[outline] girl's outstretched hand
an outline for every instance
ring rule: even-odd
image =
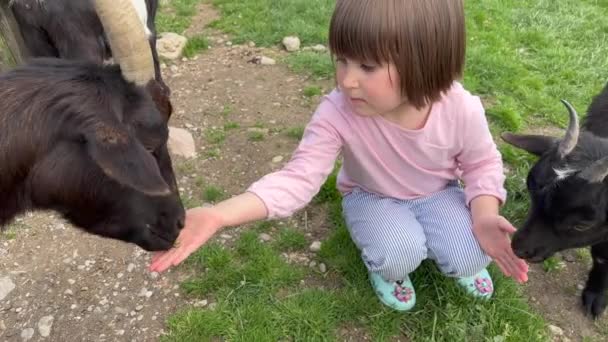
[[[188,257],[192,253],[209,240],[222,226],[220,215],[215,211],[213,207],[196,207],[198,208],[189,209],[186,213],[185,225],[177,238],[175,247],[167,251],[156,252],[152,259],[149,269],[154,272],[162,272],[172,266],[176,266]]]
[[[491,215],[480,219],[474,223],[473,231],[482,248],[496,263],[503,273],[507,276],[511,277],[520,283],[525,283],[528,279],[527,273],[528,271],[528,266],[525,261],[517,257],[512,250],[509,235],[515,232],[516,230],[509,221],[502,216],[498,215]]]

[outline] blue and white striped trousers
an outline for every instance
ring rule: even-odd
[[[417,268],[424,259],[429,258],[435,261],[442,273],[448,276],[457,277],[472,276],[488,266],[491,259],[481,248],[472,231],[471,213],[465,203],[464,191],[455,183],[451,183],[445,189],[429,196],[410,200],[402,200],[381,196],[356,189],[343,197],[343,212],[351,237],[361,252],[363,260],[369,271],[378,273],[389,282],[402,279]]]

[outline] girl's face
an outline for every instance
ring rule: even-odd
[[[357,114],[364,116],[382,115],[392,111],[405,102],[401,95],[400,88],[399,76],[393,63],[385,63],[380,65],[338,57],[336,60],[337,68],[336,75],[339,88],[346,96],[355,110]]]

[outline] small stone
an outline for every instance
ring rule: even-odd
[[[578,290],[583,290],[584,289],[584,285],[582,284],[578,284],[577,287]]]
[[[0,331],[2,331],[6,330],[6,326],[3,320],[0,320]]]
[[[228,234],[222,234],[219,236],[223,239],[226,239],[227,240],[232,238],[232,236]]]
[[[157,272],[151,272],[149,275],[149,277],[153,280],[157,279],[159,277],[159,273]]]
[[[132,272],[135,268],[136,267],[135,264],[131,263],[129,263],[127,267],[127,271],[130,272]]]
[[[321,248],[321,242],[319,241],[315,241],[310,245],[309,250],[313,252],[319,252]]]
[[[124,329],[120,329],[115,331],[116,335],[122,336],[123,334],[124,336],[125,331]]]
[[[69,279],[67,280],[70,285],[74,285],[76,281],[73,279]]]
[[[207,306],[208,302],[205,298],[204,300],[201,300],[193,304],[194,307],[203,307]]]
[[[70,289],[66,289],[64,292],[65,295],[72,295],[73,293],[74,292]]]
[[[317,262],[316,261],[312,261],[309,263],[309,267],[312,268],[314,268],[317,264]]]
[[[300,40],[298,37],[292,36],[288,36],[283,38],[282,43],[287,51],[292,52],[296,51],[300,49]]]
[[[15,289],[15,285],[13,281],[9,278],[7,277],[4,277],[0,278],[0,301],[1,301],[11,292]]]
[[[128,310],[121,307],[116,307],[114,310],[116,313],[125,315],[126,314],[128,313]]]
[[[170,68],[171,72],[175,73],[178,72],[178,67],[175,65],[171,65]]]
[[[39,320],[38,325],[38,330],[41,336],[44,337],[49,337],[54,319],[54,317],[52,316],[44,316]]]
[[[137,306],[136,306],[135,310],[139,312],[140,311],[143,309],[143,305],[139,305]]]
[[[275,156],[272,160],[273,163],[277,163],[281,162],[284,158],[283,156],[279,155],[277,156]]]
[[[561,328],[554,325],[548,325],[548,328],[550,332],[553,336],[562,336],[564,333],[562,329]]]
[[[276,63],[277,62],[273,59],[265,56],[261,56],[258,64],[265,65],[275,65]]]
[[[327,270],[326,265],[324,263],[320,263],[319,265],[319,269],[321,273],[325,273]]]
[[[316,51],[317,52],[324,52],[326,51],[326,47],[325,46],[321,44],[317,44],[317,45],[312,46],[312,50]]]
[[[248,47],[252,48],[256,46],[255,42],[251,41],[248,42]]]
[[[267,242],[272,240],[272,238],[269,234],[263,233],[261,234],[260,235],[260,240],[264,241],[262,242]]]
[[[33,328],[27,328],[23,330],[22,329],[21,335],[20,335],[23,340],[26,341],[30,340],[33,336],[35,332]]]

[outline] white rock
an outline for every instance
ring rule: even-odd
[[[39,320],[38,325],[38,330],[41,336],[45,337],[49,337],[54,319],[54,317],[52,316],[44,316]]]
[[[260,235],[260,239],[265,242],[267,242],[271,240],[272,240],[272,238],[269,234],[263,233],[261,234]]]
[[[260,60],[259,64],[264,65],[275,65],[276,63],[276,61],[270,57],[262,56],[260,59]]]
[[[184,48],[187,42],[187,38],[178,34],[170,32],[161,33],[161,34],[156,43],[157,51],[160,57],[171,60],[177,59],[181,57]]]
[[[3,277],[1,278],[0,279],[0,301],[4,299],[7,295],[15,289],[15,285],[12,280],[8,277]]]
[[[277,163],[281,162],[284,158],[283,156],[279,155],[277,156],[275,156],[272,160],[273,163]]]
[[[195,144],[192,134],[188,131],[184,129],[173,127],[169,127],[169,136],[167,144],[169,150],[172,154],[182,156],[186,158],[192,158],[196,157],[196,153]]]
[[[548,325],[548,328],[550,332],[553,336],[562,336],[564,333],[562,329],[561,328],[554,325]]]
[[[292,36],[288,36],[283,38],[282,42],[286,50],[290,52],[297,51],[300,49],[300,41],[298,37]]]
[[[312,46],[312,50],[316,51],[317,52],[324,52],[326,51],[326,47],[325,46],[321,44],[317,44],[317,45]]]
[[[319,241],[315,241],[310,245],[309,250],[313,252],[317,252],[320,251],[321,247],[321,242]]]
[[[320,263],[319,266],[319,268],[320,272],[325,273],[327,270],[326,265],[324,263]]]
[[[22,329],[21,335],[20,335],[23,340],[26,341],[30,340],[33,336],[35,332],[33,328],[27,328],[23,330]]]

